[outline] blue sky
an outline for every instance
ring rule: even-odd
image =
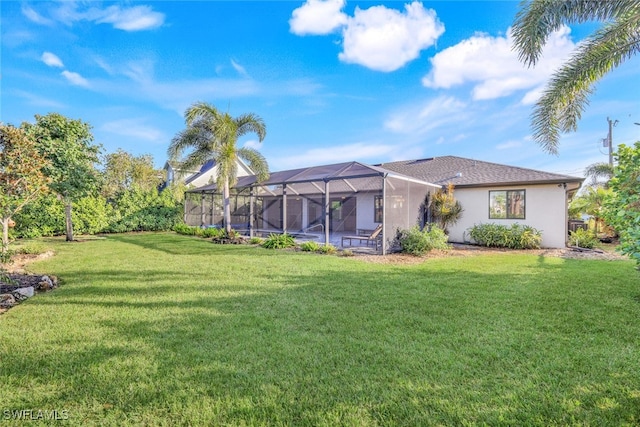
[[[351,2],[310,0],[303,1],[222,1],[34,2],[1,1],[1,122],[16,124],[34,119],[34,115],[55,112],[91,123],[96,141],[109,153],[121,148],[134,154],[152,154],[158,167],[164,165],[168,143],[184,126],[183,112],[195,101],[206,101],[233,115],[252,112],[265,119],[268,135],[260,146],[252,134],[239,142],[261,149],[273,171],[353,160],[372,163],[447,155],[453,155],[580,176],[585,165],[608,159],[600,141],[607,135],[607,117],[617,120],[613,142],[631,144],[640,138],[640,104],[640,57],[630,60],[600,81],[576,132],[562,137],[559,156],[548,155],[530,139],[529,117],[532,105],[551,73],[596,26],[592,23],[565,29],[553,35],[541,61],[534,70],[521,66],[511,48],[509,30],[518,9],[518,1]]]

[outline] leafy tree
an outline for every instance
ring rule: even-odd
[[[50,189],[62,198],[65,206],[66,241],[73,241],[72,203],[92,193],[98,186],[98,175],[94,165],[99,161],[100,146],[92,145],[93,137],[90,124],[67,118],[57,113],[51,113],[44,116],[36,115],[36,124],[23,124],[27,132],[35,138],[39,152],[48,160],[43,169],[45,175],[51,178]]]
[[[146,191],[156,189],[164,179],[162,171],[155,169],[152,155],[145,155],[135,156],[119,148],[115,153],[111,153],[106,155],[103,162],[104,166],[102,189],[101,193],[108,199],[115,197],[117,194],[127,190],[141,190]]]
[[[1,250],[3,257],[7,254],[9,245],[9,224],[12,217],[16,214],[27,204],[46,191],[48,181],[41,169],[47,165],[47,161],[40,155],[33,140],[27,136],[23,130],[9,125],[0,125],[0,220],[2,224],[2,245]]]
[[[541,99],[536,103],[532,116],[533,138],[547,151],[555,154],[558,150],[560,133],[574,131],[591,94],[595,83],[607,73],[640,51],[640,2],[636,0],[603,1],[599,0],[534,0],[523,2],[522,8],[517,15],[513,28],[514,46],[518,52],[520,60],[529,66],[534,66],[538,60],[550,34],[565,25],[599,20],[603,25],[582,43],[578,47],[576,52],[552,77]]]
[[[238,159],[245,160],[256,176],[259,182],[268,179],[269,174],[267,161],[257,150],[247,147],[237,148],[237,138],[249,133],[255,133],[261,143],[266,135],[266,127],[263,121],[259,116],[249,113],[234,118],[227,113],[222,113],[210,104],[200,102],[192,105],[185,113],[187,128],[176,135],[173,139],[168,150],[168,156],[175,161],[181,160],[183,168],[187,169],[199,166],[210,160],[214,160],[217,167],[217,186],[223,190],[224,210],[224,222],[226,231],[231,232],[231,217],[229,196],[231,187],[237,183],[237,169]],[[193,150],[183,158],[179,159],[188,148]]]
[[[609,183],[611,192],[605,203],[603,214],[609,224],[618,232],[620,239],[620,250],[632,258],[640,265],[640,142],[636,142],[632,148],[623,144],[618,146],[616,157],[618,162],[613,177]]]

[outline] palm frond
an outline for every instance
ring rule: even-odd
[[[187,125],[191,125],[196,121],[200,119],[208,122],[212,122],[216,121],[220,114],[216,107],[210,104],[203,102],[196,102],[187,109],[185,113],[185,118]]]
[[[256,176],[258,182],[262,182],[266,181],[269,177],[269,167],[265,157],[261,153],[254,149],[249,147],[243,147],[238,149],[238,156],[247,162],[249,166]]]
[[[514,48],[518,53],[519,60],[529,66],[535,65],[550,34],[563,26],[572,23],[582,23],[590,21],[599,21],[603,22],[616,21],[629,14],[638,14],[640,7],[638,0],[538,0],[528,1],[521,1],[521,9],[517,14],[512,30],[514,41]]]
[[[266,136],[266,126],[262,118],[254,114],[250,113],[238,116],[235,120],[237,127],[237,136],[239,137],[245,135],[249,133],[255,133],[258,137],[259,141],[262,142]]]
[[[640,13],[631,13],[622,17],[617,21],[606,25],[583,43],[569,61],[553,75],[543,95],[534,108],[532,119],[534,140],[550,153],[556,154],[559,143],[560,133],[575,130],[582,113],[588,104],[588,96],[592,93],[594,84],[608,72],[640,51],[640,28],[638,24]]]

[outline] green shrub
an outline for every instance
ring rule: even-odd
[[[510,226],[501,225],[493,223],[487,223],[483,224],[477,224],[469,229],[469,235],[478,245],[490,247],[517,249],[536,249],[540,247],[542,236],[540,231],[532,227],[515,223]]]
[[[192,227],[183,223],[179,223],[175,225],[174,224],[173,231],[174,231],[179,234],[186,235],[195,235],[196,233],[196,227]]]
[[[317,250],[318,253],[325,254],[334,254],[337,252],[337,248],[334,246],[330,244],[326,244],[324,245],[320,245]]]
[[[569,240],[569,244],[572,246],[591,249],[597,246],[599,242],[598,238],[594,232],[586,229],[579,228],[575,231],[570,232]]]
[[[344,257],[352,257],[354,256],[354,252],[352,250],[348,249],[345,249],[341,251],[340,255]]]
[[[281,249],[293,247],[295,246],[295,242],[293,237],[287,233],[281,234],[275,234],[271,233],[268,238],[266,238],[262,244],[263,247],[269,249]]]
[[[407,230],[398,230],[396,234],[396,243],[400,246],[401,252],[419,256],[424,254],[434,249],[449,249],[448,238],[444,231],[438,225],[432,225],[430,229],[426,228],[422,231],[417,225]]]
[[[248,244],[255,245],[261,245],[263,242],[265,240],[259,237],[253,237],[248,240]]]
[[[300,249],[303,251],[310,252],[316,252],[320,249],[320,245],[315,241],[306,241],[300,245]]]

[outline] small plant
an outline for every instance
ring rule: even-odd
[[[337,248],[334,246],[330,244],[325,244],[327,245],[321,245],[317,250],[318,253],[327,254],[334,254],[337,252]]]
[[[262,244],[263,247],[269,249],[283,249],[293,247],[295,246],[295,242],[293,237],[287,233],[281,234],[276,234],[272,233],[266,238]]]
[[[300,249],[303,251],[308,252],[315,252],[319,251],[320,247],[320,245],[315,241],[306,241],[300,245]]]
[[[572,246],[576,246],[582,248],[592,249],[592,248],[596,247],[599,241],[595,233],[589,230],[580,228],[576,230],[571,232],[570,231],[569,244]]]
[[[177,224],[173,227],[173,231],[174,231],[179,234],[186,235],[196,235],[198,228],[196,227],[192,227],[186,224],[182,223],[181,224]]]
[[[448,238],[444,231],[438,225],[433,225],[428,229],[421,230],[417,225],[407,230],[398,230],[396,234],[396,241],[403,253],[408,253],[413,255],[420,256],[434,249],[449,249]]]
[[[469,229],[469,235],[478,245],[490,247],[517,249],[539,249],[541,244],[542,236],[540,231],[532,227],[515,223],[510,226],[510,227],[493,223],[488,223],[484,224],[477,224]]]
[[[352,257],[354,256],[354,252],[352,250],[348,249],[345,249],[341,251],[341,256],[346,257]]]
[[[253,237],[248,240],[248,244],[255,245],[261,245],[263,242],[265,240],[259,237]]]
[[[245,240],[237,231],[233,230],[227,231],[223,229],[210,228],[209,230],[216,230],[207,232],[214,237],[212,237],[212,242],[218,244],[244,244]]]

